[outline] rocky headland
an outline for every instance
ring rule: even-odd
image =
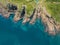
[[[24,24],[28,22],[31,24],[34,24],[37,18],[40,19],[41,17],[43,24],[44,22],[45,28],[46,26],[45,32],[49,33],[49,35],[56,35],[59,31],[60,33],[60,23],[57,23],[53,17],[46,11],[46,8],[39,4],[38,5],[36,8],[35,7],[30,17],[26,16],[27,15],[26,10],[25,8],[27,7],[23,6],[22,7],[22,11],[17,10],[19,9],[15,10],[13,9],[9,10],[9,8],[5,6],[2,6],[1,2],[0,5],[0,13],[1,13],[3,17],[8,18],[9,18],[9,17],[12,11],[13,12],[15,13],[13,20],[16,22],[20,20],[21,19],[23,19],[23,22],[22,23]]]

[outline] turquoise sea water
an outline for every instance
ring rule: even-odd
[[[45,28],[45,27],[42,21],[40,20],[42,19],[37,19],[35,23],[35,24],[32,25],[28,23],[24,24],[22,24],[22,20],[21,20],[16,23],[13,21],[13,15],[11,13],[11,16],[7,19],[0,15],[0,45],[60,45],[60,35],[52,36],[51,36],[44,32]]]

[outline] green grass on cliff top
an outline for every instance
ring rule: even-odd
[[[45,2],[41,3],[46,7],[47,10],[52,16],[53,17],[57,20],[56,21],[60,22],[60,0],[42,0],[43,1]],[[26,5],[27,7],[26,6],[26,10],[29,16],[33,10],[36,6],[36,4],[35,0],[6,0],[8,1],[5,0],[0,0],[0,2],[7,4],[5,3],[9,1],[10,2],[17,5],[20,11],[22,7],[22,5]],[[38,0],[40,1],[41,1],[41,0]]]
[[[22,7],[22,5],[26,5],[26,10],[28,15],[30,15],[33,10],[35,6],[35,4],[34,0],[29,0],[31,1],[27,0],[11,0],[9,1],[17,5],[20,11]]]
[[[18,10],[21,10],[22,9],[22,5],[26,5],[26,11],[29,16],[33,10],[36,6],[36,4],[35,0],[0,0],[0,2],[5,3],[9,2],[18,6]]]
[[[44,4],[45,4],[47,10],[52,16],[53,17],[57,20],[56,21],[60,22],[60,0],[46,0]]]

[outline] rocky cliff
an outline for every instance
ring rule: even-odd
[[[50,34],[50,35],[54,35],[58,33],[59,31],[60,33],[60,24],[58,24],[52,16],[47,12],[45,7],[42,7],[41,4],[38,8],[38,17],[40,17],[41,18],[43,22],[46,27],[46,30],[44,30]],[[40,8],[39,9],[39,7],[40,7]]]
[[[49,33],[51,35],[56,35],[60,30],[60,24],[58,24],[50,14],[47,13],[49,12],[47,12],[45,7],[41,7],[43,6],[39,4],[38,7],[34,8],[34,9],[30,17],[25,16],[27,15],[24,5],[22,8],[23,8],[22,11],[17,11],[19,10],[13,11],[15,14],[13,20],[16,22],[20,20],[21,19],[23,19],[23,22],[22,23],[24,24],[28,22],[31,24],[34,24],[37,18],[40,19],[41,17],[43,24],[44,22],[45,28],[46,26],[45,32]],[[2,8],[1,6],[0,11],[0,12],[2,15],[3,16],[7,18],[9,17],[11,12],[8,12],[8,8],[7,11],[4,7]],[[23,17],[22,15],[23,12]]]

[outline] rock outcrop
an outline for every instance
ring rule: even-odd
[[[6,6],[4,6],[1,2],[0,4],[0,13],[6,18],[8,18],[10,15],[10,11],[9,13]]]
[[[1,7],[0,9],[0,13],[6,18],[8,18],[10,16],[10,12],[9,12],[5,9]]]
[[[20,20],[21,18],[20,19],[20,14],[17,10],[15,13],[14,19],[13,17],[14,22],[16,22]]]
[[[40,16],[42,20],[46,28],[46,30],[45,31],[49,33],[51,35],[56,35],[60,30],[60,24],[57,23],[51,15],[47,13],[46,8],[39,6],[41,8],[38,8],[38,13],[39,11],[38,16],[39,18]],[[40,11],[39,10],[39,9],[43,9]],[[40,12],[40,15],[39,14]]]

